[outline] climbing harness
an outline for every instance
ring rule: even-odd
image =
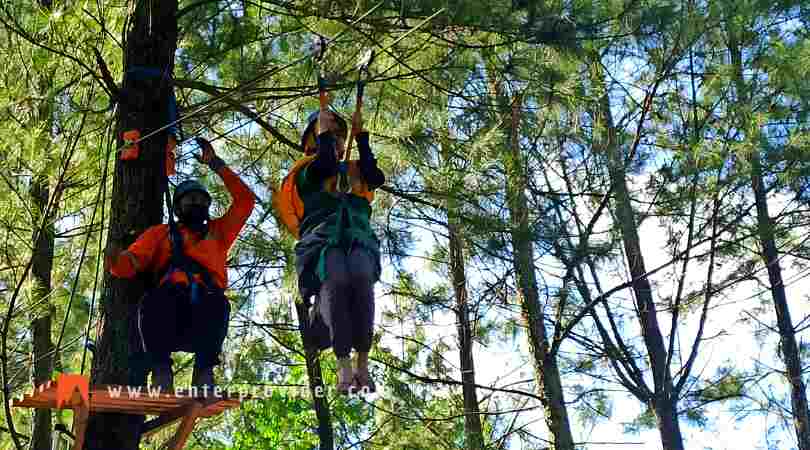
[[[183,238],[175,221],[170,219],[169,227],[172,252],[170,262],[163,278],[170,276],[172,272],[181,271],[185,273],[188,279],[190,291],[190,297],[192,306],[199,303],[202,288],[197,278],[199,277],[207,290],[222,290],[216,286],[208,270],[195,260],[186,256],[183,251]]]
[[[183,250],[183,238],[178,225],[174,218],[174,202],[167,189],[165,195],[169,213],[168,225],[169,229],[169,236],[172,248],[169,266],[159,279],[159,283],[171,276],[172,272],[180,271],[185,273],[188,280],[192,305],[199,303],[201,292],[199,278],[208,290],[222,290],[214,282],[208,270],[195,260],[186,256]],[[176,188],[174,200],[179,200],[183,194],[193,191],[202,191],[208,194],[204,187],[196,182],[186,182],[186,188],[181,184]],[[207,224],[201,233],[203,240],[207,233]]]

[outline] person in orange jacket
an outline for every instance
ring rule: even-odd
[[[209,220],[209,210],[212,199],[205,187],[196,181],[188,180],[177,186],[173,198],[173,213],[178,219],[178,223],[156,225],[147,229],[124,251],[112,248],[108,250],[106,260],[108,270],[114,276],[121,278],[134,278],[137,273],[148,271],[160,276],[158,286],[145,295],[139,311],[138,324],[140,342],[148,363],[152,368],[152,384],[167,390],[173,390],[173,381],[171,353],[175,351],[190,351],[196,355],[191,383],[195,386],[214,385],[213,368],[220,363],[219,358],[227,331],[231,305],[223,292],[227,286],[226,260],[232,246],[255,206],[255,197],[250,189],[215,153],[210,143],[199,137],[197,142],[203,150],[201,156],[194,155],[198,161],[206,164],[221,177],[234,201],[223,217]]]

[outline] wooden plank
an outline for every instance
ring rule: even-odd
[[[103,412],[110,412],[141,415],[145,414],[158,416],[173,410],[186,406],[185,404],[177,405],[173,407],[159,407],[134,403],[129,405],[92,405],[91,411],[92,413]],[[45,409],[52,409],[52,405],[45,403],[37,403],[28,405],[30,407]],[[208,415],[208,411],[206,411],[206,415]]]
[[[219,391],[219,395],[215,396],[213,391],[208,392],[208,395],[200,395],[202,391],[197,391],[197,395],[192,396],[190,389],[182,389],[177,391],[161,392],[159,396],[152,395],[145,387],[138,394],[136,398],[150,401],[169,402],[192,398],[215,398],[225,401],[233,401],[250,400],[251,396],[240,395],[238,392],[234,393],[227,391]],[[125,401],[130,400],[130,394],[125,386],[111,385],[94,385],[90,390],[89,395],[99,401]],[[50,382],[39,386],[31,394],[25,394],[22,399],[15,399],[15,403],[23,402],[31,398],[56,400],[56,383]]]
[[[132,402],[125,404],[105,404],[91,403],[91,412],[115,412],[129,414],[138,414],[161,415],[176,409],[185,406],[191,402],[172,405],[157,405],[144,404]],[[238,407],[239,403],[235,401],[223,402],[219,401],[208,406],[199,414],[203,417],[208,417],[216,415],[226,410]],[[33,408],[52,409],[54,405],[52,403],[37,401],[28,401],[25,406]]]
[[[91,397],[91,411],[99,407],[121,407],[125,408],[130,405],[143,405],[155,408],[163,408],[170,409],[190,403],[192,399],[172,398],[150,398],[146,396],[131,399],[127,396],[118,398],[100,396],[96,395]],[[51,408],[55,408],[55,397],[43,396],[38,396],[14,402],[14,406],[35,406],[50,405]]]
[[[228,409],[238,407],[242,400],[252,398],[227,391],[220,391],[218,396],[214,396],[210,389],[207,396],[192,397],[190,390],[185,389],[170,393],[161,393],[159,397],[149,396],[148,391],[142,390],[140,395],[135,398],[130,398],[126,386],[110,385],[95,385],[90,387],[90,413],[101,412],[112,412],[130,414],[161,416],[182,409],[195,402],[202,402],[203,407],[197,417],[211,417],[219,414]],[[31,393],[23,395],[22,399],[13,399],[12,406],[17,407],[56,409],[57,383],[52,381],[35,387]]]
[[[147,436],[159,430],[160,429],[177,421],[184,417],[187,413],[188,407],[181,407],[163,414],[157,418],[144,423],[142,427],[142,436]],[[207,399],[202,402],[194,402],[201,404],[201,408],[198,414],[199,417],[211,416],[216,414],[210,414],[209,408],[218,404],[218,402],[214,399]],[[209,414],[205,415],[207,411]]]
[[[201,402],[194,402],[188,409],[169,447],[170,450],[182,450],[190,434],[193,429],[200,411],[202,410],[203,406]]]

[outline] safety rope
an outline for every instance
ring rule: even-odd
[[[96,215],[98,211],[100,197],[103,191],[101,188],[97,195],[90,222],[90,230],[86,235],[75,276],[72,285],[68,302],[60,331],[55,347],[58,349],[61,345],[66,329],[76,292],[80,275],[82,271],[83,265],[89,245],[90,237],[92,234],[92,227],[95,222]],[[79,137],[77,137],[78,142]]]

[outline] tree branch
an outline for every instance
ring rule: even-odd
[[[98,65],[101,72],[101,80],[100,80],[111,97],[111,102],[117,102],[120,94],[120,89],[112,76],[100,52],[97,48],[93,47],[93,51]]]
[[[300,145],[290,140],[257,113],[228,96],[224,95],[224,91],[218,88],[199,81],[184,79],[175,79],[175,86],[197,90],[218,98],[226,103],[233,108],[250,118],[260,126],[271,134],[275,138],[286,145],[296,150],[300,150]]]

